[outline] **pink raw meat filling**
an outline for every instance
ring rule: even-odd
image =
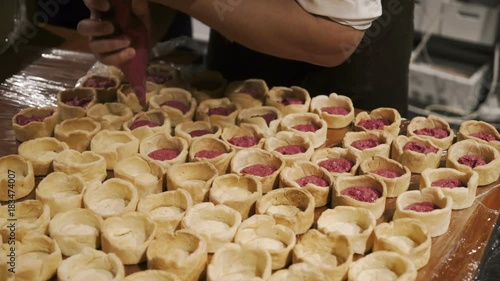
[[[416,135],[418,135],[431,136],[438,139],[442,139],[447,137],[449,136],[449,132],[447,130],[440,128],[424,128],[413,131]]]
[[[213,132],[209,130],[194,130],[189,133],[191,137],[198,137],[209,134],[212,134]]]
[[[101,89],[110,88],[116,87],[116,83],[114,80],[107,77],[97,76],[93,76],[88,79],[88,81],[87,79],[83,85],[85,87],[97,88]]]
[[[332,159],[325,160],[319,163],[319,166],[324,168],[328,170],[330,172],[339,173],[350,172],[353,166],[353,163],[346,159],[342,158],[330,158]]]
[[[306,152],[306,149],[303,147],[299,145],[288,145],[286,146],[280,147],[275,150],[276,151],[284,155],[293,155],[302,153]]]
[[[298,125],[291,127],[294,129],[303,132],[316,132],[319,128],[313,124],[304,124],[300,125]]]
[[[438,151],[438,149],[430,145],[428,145],[413,141],[410,141],[404,145],[403,150],[409,150],[420,153],[425,154],[433,153],[437,153]]]
[[[336,115],[341,115],[345,116],[345,115],[349,114],[350,110],[346,108],[338,106],[335,106],[331,107],[325,107],[321,108],[321,111],[325,112],[329,114]]]
[[[81,107],[85,109],[92,100],[92,98],[86,97],[81,98],[77,97],[74,97],[74,98],[65,102],[65,104],[67,104],[69,106]]]
[[[153,159],[161,161],[170,160],[171,160],[179,156],[180,152],[176,149],[164,148],[157,150],[150,153],[147,155]]]
[[[441,179],[431,183],[431,186],[446,188],[454,188],[464,186],[464,185],[460,180],[454,179]]]
[[[254,118],[263,118],[268,126],[271,122],[277,119],[277,114],[273,113],[267,113],[269,114],[257,115],[251,117]]]
[[[146,77],[146,81],[155,83],[156,84],[163,84],[173,79],[172,75],[164,74],[148,73]]]
[[[285,97],[281,100],[281,104],[285,105],[286,106],[294,104],[304,104],[304,100],[303,102],[300,98],[292,97]]]
[[[185,103],[178,101],[174,100],[170,100],[161,104],[161,106],[167,106],[178,109],[179,110],[183,113],[181,114],[185,114],[189,111],[189,107]]]
[[[381,197],[381,192],[375,188],[363,186],[353,186],[355,187],[350,187],[341,191],[342,196],[343,195],[348,196],[358,201],[370,203],[372,203]]]
[[[497,140],[495,135],[491,134],[492,133],[482,132],[478,132],[480,133],[476,133],[470,134],[470,136],[475,137],[488,142],[492,141]]]
[[[458,163],[474,168],[479,166],[486,165],[487,163],[484,159],[479,156],[475,155],[466,155],[464,156],[463,156],[458,159]]]
[[[298,184],[302,187],[303,187],[308,184],[311,183],[317,186],[323,187],[327,187],[329,185],[327,181],[320,177],[315,175],[313,175],[309,176],[303,177],[295,181]]]
[[[401,174],[397,172],[389,170],[383,169],[378,170],[370,171],[370,173],[373,173],[382,176],[386,178],[396,178],[401,176]]]
[[[223,151],[211,150],[201,150],[195,154],[195,157],[201,158],[212,159],[221,155],[225,153]]]
[[[239,93],[242,93],[247,94],[255,98],[258,98],[259,96],[259,90],[258,90],[254,88],[248,87],[244,87],[239,90]]]
[[[409,210],[417,212],[430,212],[437,209],[441,209],[439,207],[435,205],[431,202],[417,202],[419,203],[414,203],[406,207],[405,210]]]
[[[49,115],[45,116],[30,116],[30,117],[23,115],[19,115],[16,117],[16,121],[18,125],[24,126],[30,123],[35,122],[42,122],[47,118],[53,115],[54,113],[55,112],[50,112]]]
[[[161,125],[157,123],[152,121],[146,120],[137,120],[139,121],[135,121],[130,127],[130,130],[134,130],[140,127],[146,126],[149,127],[158,127]]]
[[[208,111],[208,115],[210,116],[215,115],[228,116],[235,111],[235,109],[224,107],[217,107],[213,108],[210,108]]]
[[[252,136],[243,136],[241,137],[234,137],[228,140],[228,142],[236,146],[241,147],[247,147],[245,148],[251,147],[256,145],[259,141],[258,139]]]
[[[368,130],[379,130],[383,129],[383,127],[391,124],[391,121],[383,118],[376,118],[372,119],[366,119],[362,120],[357,124],[360,126]]]
[[[358,140],[351,143],[351,146],[359,150],[370,149],[368,148],[373,148],[381,144],[378,139],[361,139],[363,140]]]
[[[276,170],[273,166],[262,164],[256,164],[247,167],[241,170],[241,174],[246,174],[263,177],[268,176],[274,173]]]

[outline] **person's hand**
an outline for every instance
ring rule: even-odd
[[[78,32],[83,35],[89,37],[89,47],[91,51],[96,57],[101,62],[108,65],[119,65],[132,59],[135,55],[135,49],[130,46],[131,42],[127,36],[116,32],[117,29],[112,22],[105,20],[101,20],[101,15],[110,10],[110,4],[108,0],[83,0],[91,13],[90,19],[82,20],[78,25]],[[132,0],[132,13],[144,22],[149,29],[149,9],[147,0]]]

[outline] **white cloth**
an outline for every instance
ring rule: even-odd
[[[371,26],[372,22],[382,15],[382,9],[381,0],[296,0],[308,13],[327,17],[334,21],[344,25],[347,25],[359,30],[366,30]]]

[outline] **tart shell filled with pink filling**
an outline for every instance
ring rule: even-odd
[[[376,147],[377,146],[381,144],[379,140],[369,138],[371,139],[364,139],[355,141],[351,143],[351,146],[359,150],[363,150]]]
[[[423,129],[418,129],[412,132],[417,135],[431,136],[438,139],[442,139],[447,137],[449,136],[449,132],[447,130],[440,128],[421,128]]]
[[[195,157],[201,158],[212,159],[221,155],[225,153],[226,152],[215,150],[201,150],[195,154]]]
[[[296,183],[303,187],[308,184],[311,183],[317,186],[324,187],[330,186],[329,185],[329,183],[327,181],[320,177],[315,175],[311,175],[311,176],[302,177],[302,178],[296,180]]]
[[[349,173],[354,165],[351,161],[343,158],[330,158],[332,159],[325,160],[318,163],[320,167],[322,167],[326,169],[330,172],[339,173]]]
[[[383,118],[374,118],[370,119],[366,119],[362,120],[357,124],[360,126],[368,130],[382,130],[384,126],[387,126],[391,124],[391,121]]]
[[[484,159],[479,156],[475,155],[464,155],[458,159],[458,163],[474,168],[480,166],[486,165],[487,163]]]
[[[208,116],[217,115],[224,116],[228,116],[235,111],[234,109],[225,107],[213,107],[215,108],[210,108],[208,111]]]
[[[403,146],[403,150],[409,150],[420,153],[425,154],[433,153],[437,153],[438,151],[438,149],[430,145],[425,144],[414,141],[410,141]]]
[[[416,202],[418,203],[414,203],[406,207],[405,210],[409,210],[417,212],[431,212],[440,208],[431,202]]]
[[[189,106],[182,102],[175,100],[170,100],[161,104],[161,106],[167,106],[178,109],[179,110],[183,113],[181,114],[186,114],[189,110]]]
[[[300,104],[300,105],[304,104],[304,101],[299,98],[293,97],[285,97],[281,100],[281,104],[285,105],[286,106],[296,104]]]
[[[179,156],[180,152],[176,149],[166,148],[161,148],[163,149],[159,149],[148,154],[149,157],[156,160],[163,161],[170,160],[174,159]]]
[[[243,136],[241,137],[234,137],[228,140],[228,142],[236,146],[241,147],[248,148],[257,145],[259,141],[256,137],[250,136]]]
[[[204,135],[210,134],[214,133],[212,131],[208,130],[194,130],[190,132],[189,131],[189,135],[194,138],[195,137],[200,137]]]
[[[275,151],[280,153],[284,155],[293,155],[303,153],[307,152],[306,151],[306,150],[303,146],[297,145],[286,145],[288,146],[283,146],[276,149]]]
[[[65,102],[65,104],[69,105],[70,106],[81,107],[85,109],[89,104],[92,100],[92,98],[88,97],[78,98],[80,97],[74,97],[74,98]]]
[[[490,133],[484,132],[480,132],[478,133],[474,133],[470,134],[470,136],[475,137],[488,142],[492,141],[497,140],[496,136]]]
[[[370,171],[370,173],[373,173],[382,176],[386,178],[397,178],[401,176],[401,174],[395,171],[385,169],[382,169],[378,170]]]
[[[246,167],[239,172],[242,174],[247,174],[261,177],[265,177],[270,175],[274,173],[276,170],[273,166],[262,164],[257,164]]]
[[[439,179],[441,180],[433,181],[431,185],[433,186],[445,188],[454,188],[458,187],[465,186],[460,180],[456,179]]]
[[[304,124],[302,125],[298,125],[291,127],[294,129],[303,132],[316,132],[319,128],[316,126],[312,124]]]
[[[19,115],[16,117],[16,123],[22,126],[24,126],[33,122],[43,122],[46,118],[51,117],[54,113],[55,112],[50,112],[49,115],[41,116],[34,116],[36,115],[31,116]]]
[[[329,114],[336,115],[340,115],[344,116],[348,114],[349,114],[350,110],[344,107],[336,106],[332,106],[334,107],[325,107],[321,108],[321,111]]]
[[[341,191],[342,196],[343,195],[348,196],[358,201],[370,203],[372,203],[381,197],[382,195],[379,190],[376,189],[372,187],[364,186],[354,186],[345,189]]]
[[[277,114],[273,113],[267,113],[269,114],[265,114],[252,116],[252,118],[263,118],[268,126],[269,126],[270,123],[278,118]]]
[[[106,88],[112,88],[117,86],[116,82],[112,79],[107,77],[99,76],[92,76],[84,82],[83,86],[86,87],[103,89]]]
[[[130,130],[134,130],[140,127],[146,126],[149,127],[158,127],[161,125],[157,123],[152,121],[146,120],[138,120],[131,124],[130,126]]]

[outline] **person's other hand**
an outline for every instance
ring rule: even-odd
[[[115,33],[116,29],[112,22],[101,19],[101,14],[110,10],[110,4],[108,0],[83,0],[91,13],[90,19],[86,19],[79,22],[78,27],[78,32],[83,35],[89,37],[89,47],[91,51],[96,57],[101,62],[108,65],[119,65],[131,59],[135,56],[135,49],[130,47],[131,41],[126,35]],[[132,12],[145,23],[149,29],[149,9],[147,0],[132,0]]]

